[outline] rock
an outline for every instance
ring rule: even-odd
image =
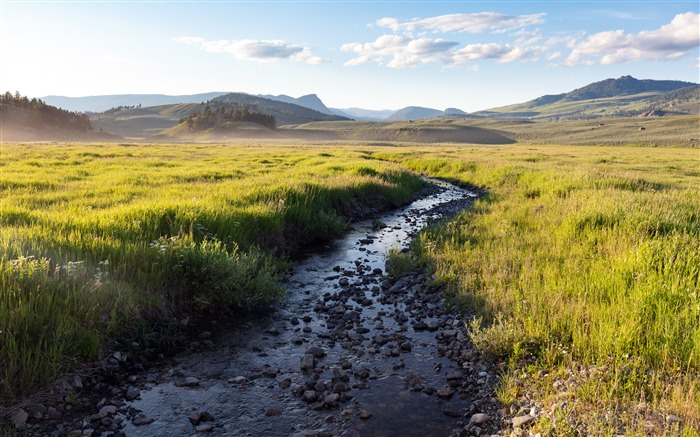
[[[197,336],[201,339],[204,340],[209,339],[212,337],[212,333],[208,331],[203,331]]]
[[[196,426],[195,430],[198,432],[210,432],[213,430],[214,426],[213,424],[201,424],[203,425]]]
[[[333,405],[337,402],[340,397],[340,395],[336,393],[333,393],[326,396],[325,395],[324,402],[329,405]]]
[[[463,376],[462,372],[458,371],[454,371],[446,374],[446,379],[449,381],[454,380],[458,380],[462,378]]]
[[[297,345],[299,345],[303,343],[303,339],[302,338],[298,336],[295,336],[291,338],[291,343]]]
[[[456,336],[457,332],[457,331],[453,329],[449,329],[442,332],[442,333],[444,337],[452,337]]]
[[[317,400],[318,396],[317,392],[313,390],[307,390],[303,392],[302,399],[309,403]]]
[[[31,418],[38,420],[41,420],[47,412],[47,408],[43,405],[39,404],[38,405],[34,405],[30,407],[28,412]]]
[[[451,399],[454,394],[454,392],[451,387],[445,387],[440,389],[436,391],[436,393],[439,398],[444,399]]]
[[[103,406],[99,411],[98,413],[94,414],[90,417],[92,421],[96,421],[108,416],[108,415],[112,415],[116,413],[118,409],[116,406],[110,405],[106,405],[108,406]]]
[[[282,414],[282,410],[275,408],[266,408],[264,412],[264,415],[268,417],[272,417],[279,416]]]
[[[349,377],[346,371],[340,368],[334,368],[333,371],[333,378],[344,382],[348,382],[349,381]]]
[[[313,370],[315,363],[315,358],[313,354],[309,353],[305,354],[301,361],[301,370],[304,371],[309,370]]]
[[[188,416],[188,420],[194,425],[196,426],[200,424],[201,420],[201,414],[198,412],[194,412]]]
[[[144,417],[146,416],[140,414],[135,417],[134,418],[132,422],[134,426],[141,426],[148,425],[154,422],[153,418]]]
[[[473,414],[470,420],[470,424],[476,425],[480,425],[485,423],[489,421],[491,419],[489,415],[482,413],[475,413],[477,414]]]
[[[291,385],[291,379],[289,378],[285,378],[279,382],[279,387],[283,389],[289,388]]]
[[[349,285],[349,280],[346,278],[341,278],[338,282],[340,286],[342,286],[344,287]]]
[[[460,415],[459,411],[447,408],[443,410],[443,415],[455,418],[460,417]]]
[[[531,424],[535,419],[534,417],[528,414],[529,415],[519,416],[512,419],[512,423],[514,428],[518,428]]]
[[[311,346],[306,352],[306,354],[310,354],[314,356],[316,358],[321,358],[326,355],[325,351],[321,348],[316,346]]]
[[[358,416],[360,419],[365,420],[369,420],[373,415],[372,413],[365,409],[363,409],[359,411]]]
[[[47,414],[49,419],[52,420],[59,420],[63,417],[62,413],[55,408],[50,406],[47,410]]]
[[[410,352],[412,349],[412,344],[409,342],[405,342],[400,345],[400,349],[405,352]]]
[[[29,418],[29,413],[23,409],[17,409],[10,417],[11,422],[16,426],[21,425],[27,424],[26,423]]]
[[[140,394],[140,392],[137,388],[133,387],[129,387],[126,392],[125,397],[126,401],[132,401],[138,398]]]
[[[184,380],[174,384],[176,385],[174,386],[181,387],[194,387],[199,386],[200,382],[198,378],[192,377],[186,377]]]
[[[195,412],[189,415],[188,419],[193,425],[197,426],[202,422],[214,421],[215,420],[213,416],[209,413],[205,411],[203,412]]]
[[[247,382],[247,380],[245,377],[241,376],[239,376],[232,378],[228,379],[228,383],[233,384],[239,385],[243,384]]]
[[[70,381],[70,385],[74,388],[79,390],[83,388],[83,386],[82,379],[78,376],[74,376]],[[122,361],[121,358],[121,354],[117,351],[114,355],[115,359],[119,360],[117,361]],[[116,357],[119,356],[119,358]]]

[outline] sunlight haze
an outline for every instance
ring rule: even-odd
[[[437,108],[456,107],[469,112],[524,101],[543,95],[565,92],[595,81],[629,75],[642,79],[698,81],[698,2],[389,2],[36,2],[2,1],[0,50],[13,67],[4,69],[0,82],[2,89],[37,97],[52,95],[79,96],[135,93],[186,94],[221,91],[298,96],[315,93],[331,108],[395,109],[411,105]]]

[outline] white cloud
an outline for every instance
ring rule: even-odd
[[[233,55],[236,59],[263,61],[263,62],[284,60],[298,62],[304,62],[310,64],[317,64],[325,62],[321,57],[313,55],[310,48],[280,40],[253,40],[249,39],[239,40],[207,40],[197,37],[179,37],[172,40],[176,42],[190,45],[194,45],[205,51],[213,53],[224,53]]]
[[[489,59],[494,59],[502,63],[506,63],[518,60],[523,61],[536,59],[546,48],[539,46],[526,47],[495,43],[471,44],[458,48],[459,43],[440,39],[420,38],[413,38],[409,36],[389,35],[382,35],[373,42],[365,43],[354,43],[344,44],[341,48],[341,52],[354,52],[357,56],[348,61],[343,65],[352,66],[372,62],[392,68],[401,68],[430,63],[441,63],[447,66],[454,66],[468,62]]]
[[[700,44],[700,15],[689,12],[676,15],[670,23],[662,26],[658,29],[649,31],[642,31],[636,34],[628,34],[621,30],[617,30],[601,32],[591,35],[587,38],[572,45],[572,50],[564,64],[571,66],[580,64],[613,64],[644,60],[657,61],[669,61],[678,59],[696,50]]]
[[[382,35],[373,42],[365,43],[349,43],[341,46],[341,51],[355,53],[359,55],[344,64],[351,66],[373,61],[379,64],[384,64],[386,59],[389,59],[387,66],[393,68],[399,68],[413,66],[423,63],[438,62],[458,44],[457,42],[447,41],[441,39],[419,38],[415,39],[407,36],[391,35]]]
[[[411,33],[418,30],[447,33],[452,32],[467,33],[498,32],[522,28],[530,25],[543,23],[544,13],[517,16],[500,14],[493,12],[484,12],[468,14],[452,14],[426,18],[419,18],[401,22],[398,18],[382,18],[375,23],[379,26],[391,29],[396,32],[404,32]]]

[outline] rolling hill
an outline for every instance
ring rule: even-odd
[[[35,141],[54,140],[79,141],[102,140],[109,139],[109,136],[94,131],[90,121],[86,115],[63,109],[47,104],[40,99],[30,99],[17,93],[13,95],[7,92],[0,96],[0,141]]]
[[[326,121],[347,120],[347,118],[336,115],[326,114],[310,108],[291,103],[283,102],[262,97],[243,93],[231,93],[217,97],[211,101],[211,105],[226,104],[224,105],[240,106],[249,105],[252,109],[275,117],[277,121],[277,126],[306,123],[314,121]]]
[[[527,102],[476,112],[471,115],[489,118],[519,118],[549,120],[587,119],[611,117],[649,115],[650,112],[657,111],[655,115],[663,115],[665,109],[672,109],[671,113],[677,115],[698,114],[700,110],[700,85],[688,82],[674,81],[639,80],[629,76],[624,76],[617,79],[608,79],[590,84],[567,93],[543,96]]]
[[[207,105],[200,103],[188,103],[135,108],[130,107],[91,115],[91,120],[95,129],[114,133],[130,139],[145,139],[177,125],[180,120],[197,111],[202,111]],[[289,103],[282,102],[242,93],[230,93],[215,98],[209,101],[209,105],[213,108],[220,106],[233,107],[242,107],[246,105],[255,110],[275,117],[278,125],[307,123],[314,121],[346,120],[346,118],[335,115],[324,114],[312,109]],[[168,135],[174,136],[178,131],[172,131]]]
[[[89,112],[100,112],[121,106],[136,106],[147,107],[167,105],[182,103],[202,103],[227,93],[223,92],[210,92],[190,95],[137,94],[106,95],[79,97],[53,96],[47,96],[41,98],[44,102],[70,111]]]
[[[310,94],[295,98],[285,95],[271,96],[273,95],[261,95],[260,97],[272,100],[293,104],[311,109],[327,115],[341,115],[343,114],[338,114],[328,108],[316,94]]]

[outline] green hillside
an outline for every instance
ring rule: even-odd
[[[542,120],[569,120],[611,117],[661,115],[687,115],[700,113],[700,86],[689,82],[669,81],[638,80],[628,76],[617,79],[611,79],[591,84],[568,93],[543,96],[527,102],[500,107],[474,113],[473,115],[489,118],[522,118]]]

